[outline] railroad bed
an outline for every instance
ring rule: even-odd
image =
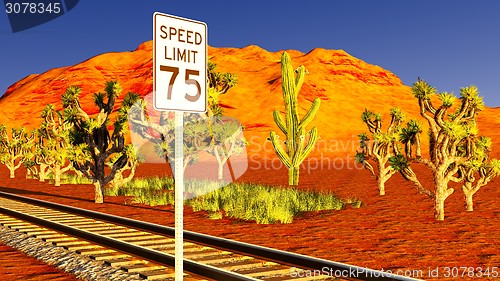
[[[139,274],[141,278],[148,280],[174,280],[174,228],[73,207],[6,193],[0,191],[0,224],[31,236],[100,261],[104,261],[107,265],[120,268],[126,272]],[[266,280],[270,281],[299,280],[417,280],[368,269],[259,246],[192,232],[184,231],[184,262],[185,280],[221,280],[225,281],[240,280]],[[330,271],[347,273],[343,279],[337,279],[327,275],[306,276],[307,271],[316,270],[320,272],[326,268]]]

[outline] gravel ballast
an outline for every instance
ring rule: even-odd
[[[107,265],[100,261],[96,261],[89,258],[56,246],[8,228],[0,226],[0,241],[6,245],[10,246],[28,255],[58,268],[83,280],[95,280],[104,281],[108,280],[131,281],[143,281],[137,274],[130,274],[118,269]]]

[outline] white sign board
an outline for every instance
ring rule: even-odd
[[[160,13],[154,13],[154,23],[153,46],[154,50],[153,57],[154,61],[153,80],[154,106],[156,110],[169,111],[205,112],[207,107],[207,86],[207,26],[205,23]]]

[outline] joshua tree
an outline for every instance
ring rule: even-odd
[[[306,139],[306,127],[314,118],[320,106],[320,98],[315,98],[311,107],[304,117],[300,121],[298,110],[298,95],[305,78],[306,71],[304,66],[299,66],[296,71],[295,75],[290,57],[285,51],[281,57],[282,89],[285,105],[285,121],[278,110],[274,110],[273,114],[274,120],[278,127],[286,136],[285,149],[279,139],[279,137],[275,131],[270,131],[270,139],[275,150],[278,156],[288,169],[289,178],[288,183],[293,186],[298,185],[299,179],[299,167],[314,147],[319,136],[317,128],[313,127],[309,132],[309,137]]]
[[[109,186],[112,188],[121,186],[131,181],[135,174],[137,168],[140,163],[144,161],[144,158],[142,154],[138,153],[132,144],[130,144],[125,146],[124,151],[127,156],[127,162],[122,168],[117,170],[115,177],[109,182]],[[105,164],[110,168],[111,170],[115,162],[119,159],[120,155],[116,155],[115,157]],[[129,171],[129,175],[125,177],[123,174],[125,171]]]
[[[385,132],[382,132],[382,119],[381,115],[373,113],[365,109],[361,117],[362,121],[366,124],[371,135],[372,139],[365,133],[359,134],[361,151],[356,154],[356,158],[357,162],[362,163],[365,168],[370,171],[373,177],[377,180],[379,192],[380,195],[385,195],[385,183],[396,171],[388,162],[390,157],[394,156],[397,149],[397,145],[398,135],[401,129],[400,126],[404,119],[404,115],[399,108],[392,108],[390,112],[391,118],[390,124]],[[369,162],[370,159],[376,163],[377,173]]]
[[[35,156],[33,155],[29,155],[25,158],[27,158],[24,162],[23,164],[26,169],[26,179],[30,179],[37,178],[39,173],[36,162],[32,159]]]
[[[30,160],[25,163],[26,168],[30,171],[33,176],[38,177],[40,182],[44,182],[45,180],[51,172],[50,166],[51,166],[53,162],[49,162],[49,157],[47,157],[47,153],[46,144],[47,140],[45,137],[45,133],[42,132],[41,127],[35,130],[36,141],[34,143],[34,148],[32,152],[32,157],[30,157]]]
[[[115,178],[116,173],[126,165],[128,160],[128,156],[125,149],[125,131],[128,116],[127,111],[132,104],[138,99],[138,95],[130,93],[125,97],[115,119],[112,133],[108,128],[110,115],[112,112],[117,98],[120,94],[122,90],[117,81],[106,82],[105,93],[94,93],[94,102],[99,109],[99,113],[94,117],[90,117],[82,108],[79,102],[80,87],[70,86],[62,97],[63,105],[65,109],[64,113],[65,121],[73,125],[70,135],[71,142],[74,148],[73,155],[73,166],[87,177],[92,180],[95,186],[95,203],[103,203],[104,197],[104,189],[107,184]],[[118,159],[114,161],[110,168],[106,170],[106,162],[119,155]]]
[[[416,150],[413,154],[413,146],[420,142],[420,135],[422,132],[422,127],[420,123],[413,119],[411,119],[406,125],[406,127],[401,128],[399,136],[400,142],[404,145],[405,151],[405,155],[411,155],[415,154],[416,159],[421,157],[421,149],[420,145],[416,146]]]
[[[164,111],[160,112],[158,118],[154,118],[147,114],[146,103],[144,100],[138,100],[131,108],[129,114],[129,120],[132,124],[131,129],[142,137],[155,145],[155,150],[158,155],[173,163],[175,159],[174,141],[175,135],[175,121],[174,114]],[[184,157],[183,161],[184,169],[189,165],[196,162],[200,151],[207,150],[211,144],[212,140],[209,123],[207,118],[204,114],[190,113],[184,113],[184,146],[183,151]],[[171,165],[172,171],[174,172],[174,165]]]
[[[445,201],[455,190],[447,185],[450,181],[461,182],[463,178],[457,173],[462,166],[474,156],[474,139],[477,133],[475,122],[477,114],[483,107],[482,99],[478,94],[478,89],[474,86],[462,88],[460,97],[461,103],[455,112],[448,114],[449,110],[456,98],[453,94],[447,93],[436,94],[436,89],[420,79],[412,87],[413,94],[418,100],[421,116],[428,121],[430,132],[429,159],[421,157],[420,152],[421,143],[418,130],[414,130],[415,137],[405,143],[405,157],[393,157],[391,164],[398,169],[404,168],[411,162],[423,163],[432,171],[434,182],[434,207],[436,220],[444,220],[445,215],[444,206]],[[436,95],[440,100],[442,105],[436,109],[433,105],[430,98]],[[416,145],[416,156],[411,155],[413,145]]]
[[[0,163],[5,164],[10,172],[10,178],[15,178],[15,171],[26,161],[31,157],[31,152],[33,144],[34,138],[34,134],[32,131],[29,135],[23,127],[17,129],[12,127],[11,135],[9,136],[7,128],[3,125],[0,125]]]
[[[38,128],[34,132],[35,136],[35,140],[32,147],[31,151],[27,151],[24,158],[25,160],[23,164],[27,170],[26,177],[27,179],[31,179],[38,178],[42,182],[44,182],[46,177],[50,172],[49,166],[45,163],[42,152],[43,144],[43,140],[40,136]]]
[[[240,136],[242,132],[242,128],[238,121],[234,119],[216,117],[212,117],[211,127],[213,135],[213,142],[211,147],[208,151],[216,158],[218,165],[218,180],[223,180],[223,176],[224,166],[231,157],[240,155],[243,151],[246,145],[246,140]]]
[[[413,119],[406,123],[406,127],[401,127],[399,135],[399,140],[404,146],[405,151],[404,153],[412,158],[421,158],[421,150],[420,145],[416,145],[417,143],[420,144],[420,134],[422,131],[422,127],[420,123]],[[400,172],[400,173],[406,180],[411,181],[419,193],[425,195],[431,199],[434,199],[434,193],[430,190],[427,189],[422,186],[413,170],[411,169],[410,164],[400,152],[399,150],[399,146],[396,146],[395,155],[389,159],[389,163],[395,170]],[[414,152],[413,149],[414,145],[416,147]]]
[[[460,171],[464,181],[462,187],[465,200],[465,206],[467,211],[473,211],[473,195],[482,187],[486,185],[495,177],[500,176],[500,161],[496,159],[489,159],[489,156],[491,144],[491,139],[486,137],[481,137],[474,143],[473,157],[462,165],[461,164]]]
[[[219,96],[227,93],[230,88],[234,87],[237,83],[237,75],[230,73],[226,73],[216,72],[215,70],[217,66],[216,64],[209,61],[207,65],[208,75],[208,107],[210,112],[215,116],[219,116],[223,114],[223,111],[219,104]]]
[[[69,137],[69,133],[71,129],[71,123],[65,123],[61,112],[55,110],[55,108],[51,103],[44,108],[42,112],[43,121],[39,130],[38,129],[39,141],[39,153],[36,155],[41,166],[39,174],[40,181],[43,181],[46,176],[45,167],[49,167],[49,171],[54,175],[55,186],[60,186],[61,182],[61,176],[72,168],[72,163],[69,158],[71,154],[70,151],[72,149]]]

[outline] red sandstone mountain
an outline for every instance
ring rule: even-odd
[[[320,152],[339,155],[352,154],[356,147],[357,134],[367,130],[359,117],[365,108],[381,113],[387,116],[390,108],[396,106],[401,108],[409,118],[419,118],[417,104],[412,95],[409,87],[404,85],[397,76],[381,67],[369,64],[341,50],[327,50],[317,48],[305,54],[298,51],[288,50],[295,67],[304,64],[309,73],[300,94],[299,103],[303,112],[310,107],[310,102],[316,97],[320,97],[322,103],[318,114],[311,126],[317,126],[321,137],[316,153]],[[152,92],[152,41],[141,44],[135,51],[103,54],[73,66],[52,69],[42,74],[33,74],[12,85],[0,99],[0,107],[2,111],[0,122],[12,126],[24,126],[34,129],[41,121],[40,114],[45,104],[52,103],[61,108],[60,97],[69,85],[79,85],[82,89],[82,105],[87,111],[96,113],[96,109],[92,105],[92,93],[103,90],[105,81],[118,80],[121,84],[124,92],[136,92],[144,96]],[[271,145],[266,141],[270,129],[277,130],[272,117],[272,109],[284,110],[280,82],[280,68],[279,61],[281,52],[269,52],[257,46],[249,46],[244,48],[209,48],[210,59],[218,65],[217,71],[234,73],[238,75],[238,85],[221,98],[221,102],[225,109],[225,114],[237,117],[246,127],[245,135],[250,142],[249,152],[264,155],[274,155]],[[500,109],[487,108],[480,114],[479,123],[482,134],[493,137],[495,146],[500,148],[500,134],[497,129],[500,123]]]

